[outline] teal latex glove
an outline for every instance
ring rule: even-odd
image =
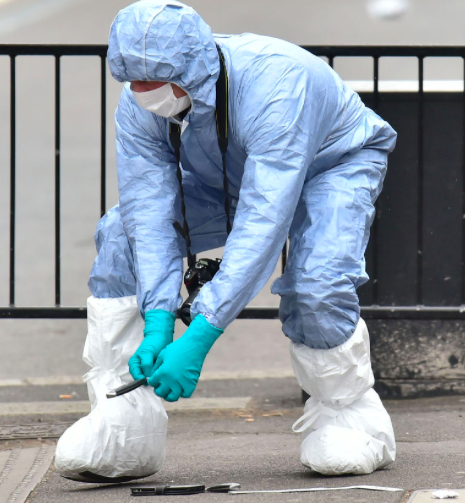
[[[184,335],[165,348],[159,355],[154,368],[154,372],[148,382],[154,389],[155,394],[171,402],[177,401],[180,397],[189,398],[195,390],[205,358],[215,342],[224,330],[214,327],[201,315],[197,315],[188,328]]]
[[[151,376],[155,362],[161,351],[168,345],[173,342],[173,337],[175,321],[175,314],[162,310],[150,310],[145,315],[145,320],[144,339],[139,347],[129,361],[129,367],[130,373],[135,380],[143,379]]]

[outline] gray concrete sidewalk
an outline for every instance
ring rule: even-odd
[[[234,496],[237,501],[283,501],[290,502],[311,501],[406,502],[414,490],[436,488],[465,488],[465,397],[453,397],[385,402],[393,420],[398,444],[398,460],[388,468],[368,476],[353,476],[333,478],[320,476],[304,468],[299,461],[299,436],[292,433],[291,425],[301,415],[300,390],[293,378],[208,381],[201,383],[194,399],[223,397],[230,400],[240,396],[249,396],[245,409],[214,409],[199,411],[170,412],[167,463],[158,474],[142,481],[118,485],[95,485],[74,483],[63,479],[51,468],[31,495],[28,501],[35,503],[74,502],[119,502],[132,501],[129,488],[133,486],[148,486],[156,484],[183,484],[194,483],[210,485],[225,482],[239,482],[245,490],[364,485],[400,487],[404,492],[390,493],[356,490],[348,490],[319,493],[265,494]],[[29,416],[0,416],[0,452],[51,445],[64,428],[83,414],[51,415],[35,413]],[[32,401],[32,394],[38,404],[43,400],[59,400],[57,393],[66,388],[51,387],[15,388],[16,401]],[[188,497],[170,497],[169,501],[222,501],[232,496],[208,494]],[[84,387],[74,386],[73,390],[80,401],[83,397]],[[11,390],[3,388],[0,399],[3,403]],[[42,437],[18,440],[21,433],[26,436]],[[35,425],[36,432],[22,425]]]

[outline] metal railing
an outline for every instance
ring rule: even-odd
[[[85,318],[87,314],[85,307],[65,307],[61,305],[60,171],[61,67],[61,56],[94,56],[100,58],[100,76],[101,126],[100,133],[101,167],[100,206],[101,216],[106,212],[106,61],[107,45],[0,45],[0,56],[8,56],[10,60],[10,129],[11,135],[10,158],[10,231],[9,306],[0,307],[0,318]],[[55,58],[55,261],[55,305],[48,307],[16,307],[15,302],[15,234],[16,212],[16,64],[18,56],[51,56]],[[417,304],[408,306],[381,306],[378,301],[377,260],[372,265],[373,304],[362,307],[364,319],[465,319],[465,141],[463,142],[462,177],[462,206],[464,218],[462,225],[462,263],[460,272],[462,280],[462,306],[423,306],[423,239],[424,177],[424,61],[426,57],[452,57],[461,58],[464,64],[464,83],[465,79],[465,47],[424,47],[406,46],[378,47],[352,46],[302,46],[307,50],[318,56],[327,58],[329,65],[333,66],[335,57],[367,57],[373,59],[373,107],[376,111],[380,102],[379,77],[379,63],[381,57],[413,57],[418,59],[418,153],[418,176],[417,197],[418,205],[417,240],[418,251],[417,268]],[[269,307],[248,307],[238,317],[244,319],[272,319],[278,317],[278,309]],[[376,252],[377,220],[372,228],[372,239]],[[465,139],[465,98],[462,92],[463,122],[463,136]],[[285,268],[287,249],[283,249],[281,269]]]

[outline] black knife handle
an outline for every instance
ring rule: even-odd
[[[145,496],[168,495],[190,495],[204,493],[205,491],[205,485],[194,485],[176,486],[172,486],[166,485],[168,486],[143,487],[131,488],[131,496]]]
[[[115,390],[116,397],[127,393],[134,390],[143,385],[147,383],[147,378],[143,378],[124,385],[116,389]]]

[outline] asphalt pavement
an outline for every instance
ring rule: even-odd
[[[244,489],[274,489],[365,484],[403,488],[400,494],[349,490],[322,493],[236,496],[241,501],[334,501],[407,502],[413,490],[465,487],[464,397],[385,402],[393,417],[398,443],[398,459],[391,467],[366,477],[321,477],[299,465],[299,438],[291,432],[291,424],[302,414],[301,393],[293,377],[285,340],[277,321],[242,321],[233,323],[208,356],[202,381],[193,398],[169,407],[168,459],[162,471],[143,484],[240,482]],[[81,360],[86,329],[84,320],[0,320],[0,484],[16,485],[12,493],[0,490],[0,501],[19,501],[32,485],[39,483],[28,500],[32,502],[123,502],[129,500],[129,484],[114,486],[81,485],[61,479],[49,465],[57,437],[74,421],[89,411],[86,391],[80,376],[88,370]],[[216,32],[237,33],[248,31],[284,38],[298,44],[333,45],[356,44],[465,44],[463,0],[413,0],[411,10],[398,22],[384,22],[368,18],[364,0],[287,0],[225,1],[194,0],[190,2]],[[18,305],[52,306],[54,302],[54,222],[53,218],[54,128],[53,59],[45,57],[17,57],[17,226],[16,301]],[[100,129],[99,62],[95,57],[62,58],[62,304],[83,306],[88,293],[86,283],[95,253],[92,236],[99,216],[99,133]],[[118,10],[131,2],[120,0],[0,0],[0,43],[106,43],[110,24]],[[0,56],[0,234],[0,305],[8,306],[9,197],[9,59]],[[108,207],[117,201],[114,145],[112,118],[121,87],[108,76],[107,117]],[[416,79],[416,62],[410,59],[388,58],[381,60],[381,79]],[[462,61],[429,59],[425,63],[425,79],[462,79]],[[357,81],[372,78],[372,61],[355,58],[336,59],[335,67],[344,78]],[[278,299],[269,293],[269,283],[252,304],[278,306]],[[224,495],[206,495],[191,497],[214,502],[232,497]],[[183,328],[177,324],[177,336]]]
[[[308,488],[332,488],[364,485],[403,489],[396,493],[350,489],[326,492],[281,494],[260,494],[233,496],[239,501],[255,501],[317,502],[330,501],[383,502],[405,503],[414,491],[440,489],[457,489],[465,487],[465,397],[450,397],[401,401],[387,400],[385,404],[392,417],[397,439],[398,458],[391,466],[367,476],[324,477],[302,466],[299,461],[299,436],[291,432],[291,425],[302,414],[301,395],[294,378],[279,378],[202,381],[191,401],[200,404],[202,400],[226,397],[230,400],[247,398],[241,407],[229,408],[213,406],[196,410],[182,410],[180,403],[169,411],[169,426],[166,463],[160,472],[150,478],[125,484],[98,485],[77,483],[62,479],[51,466],[47,472],[50,456],[36,465],[45,473],[27,501],[35,503],[88,502],[131,502],[130,487],[151,487],[164,484],[204,484],[208,486],[228,482],[240,483],[243,490],[274,490]],[[38,409],[30,414],[8,415],[0,408],[0,462],[2,451],[21,452],[40,448],[52,450],[58,436],[83,413],[53,413]],[[66,401],[80,401],[87,396],[83,385],[63,386],[0,388],[0,399],[2,403],[14,391],[16,403],[35,402],[39,406],[42,401],[61,403],[60,394],[66,393],[72,397]],[[222,501],[232,496],[210,494],[189,497],[189,501]],[[12,461],[10,478],[21,469]],[[186,501],[186,497],[170,497],[169,501]]]

